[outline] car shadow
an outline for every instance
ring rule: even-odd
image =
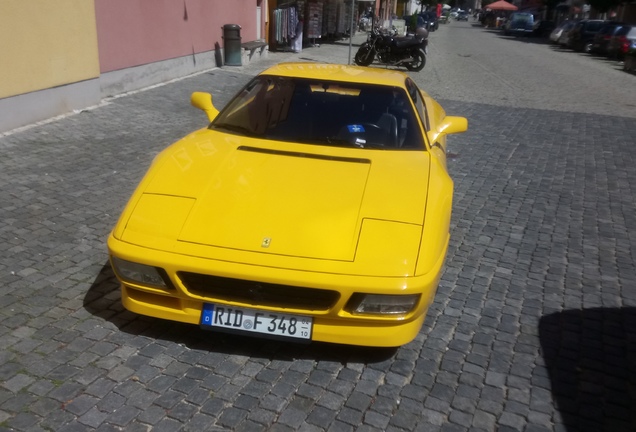
[[[623,62],[615,57],[609,57],[606,55],[594,53],[579,53],[589,57],[595,60],[614,68],[619,71],[623,71]]]
[[[549,374],[553,396],[567,431],[636,431],[636,307],[603,308],[563,311],[540,318],[539,333],[542,352]]]
[[[543,45],[549,45],[549,39],[545,37],[532,35],[505,35],[501,30],[498,35],[502,38],[508,40],[516,42],[536,44]]]
[[[554,44],[550,44],[550,48],[554,51],[559,52],[569,53],[588,57],[600,62],[606,64],[611,67],[618,71],[623,71],[623,63],[619,59],[610,57],[606,55],[593,53],[589,53],[578,51],[576,51],[564,46]]]
[[[551,50],[558,52],[568,53],[577,55],[586,54],[579,51],[576,51],[568,47],[563,45],[550,43],[549,45]]]
[[[219,333],[202,329],[195,325],[142,316],[128,311],[121,306],[119,284],[108,261],[102,267],[83,299],[83,306],[86,311],[113,324],[121,331],[133,336],[141,336],[181,344],[189,348],[226,354],[281,360],[308,359],[336,362],[343,364],[352,363],[375,364],[390,361],[395,355],[398,348],[382,348],[362,347],[315,342],[306,344],[249,337],[235,334]]]

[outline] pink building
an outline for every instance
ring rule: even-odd
[[[268,0],[95,0],[95,8],[102,95],[107,96],[132,90],[221,65],[223,58],[221,51],[224,47],[223,28],[226,24],[239,24],[242,43],[265,40]],[[265,46],[260,46],[262,52]]]
[[[0,11],[0,35],[13,42],[6,47],[3,60],[8,67],[0,71],[0,133],[53,117],[99,104],[103,98],[146,87],[224,65],[225,54],[224,25],[240,25],[239,55],[243,64],[268,54],[268,44],[277,49],[287,47],[294,35],[290,30],[298,19],[305,25],[303,35],[306,43],[318,42],[323,38],[338,37],[348,32],[357,19],[357,10],[369,7],[374,1],[357,0],[358,9],[352,13],[351,0],[69,0],[62,2],[40,0],[3,0]]]

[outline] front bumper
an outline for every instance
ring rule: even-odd
[[[168,289],[164,289],[123,281],[120,276],[122,301],[125,308],[138,314],[193,324],[199,324],[204,303],[242,307],[293,314],[312,316],[314,324],[312,340],[343,344],[383,347],[401,346],[413,340],[421,328],[429,306],[433,300],[441,275],[446,249],[429,272],[423,276],[405,277],[373,277],[311,272],[252,265],[188,256],[149,249],[119,241],[111,235],[108,242],[110,255],[126,260],[163,268],[170,280]],[[217,277],[241,279],[269,284],[275,284],[337,293],[332,302],[319,306],[287,304],[281,307],[269,301],[261,304],[236,298],[223,297],[214,292],[208,293],[193,289],[185,283],[182,277],[184,273],[210,275]],[[402,316],[353,315],[347,308],[347,304],[354,293],[397,295],[420,294],[419,301],[410,313]]]

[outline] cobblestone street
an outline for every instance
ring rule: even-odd
[[[238,89],[268,64],[290,59],[348,62],[349,46],[344,42],[305,49],[301,54],[271,53],[267,60],[241,67],[225,67],[106,101],[93,109],[0,136],[0,372],[0,430],[33,431],[340,431],[636,431],[636,108],[633,97],[636,75],[617,77],[632,86],[602,100],[598,86],[566,97],[558,78],[530,77],[526,86],[514,81],[512,65],[496,71],[513,84],[497,95],[486,82],[488,47],[477,53],[479,43],[508,44],[510,62],[528,61],[519,68],[542,69],[553,57],[560,67],[585,65],[612,78],[620,72],[589,57],[573,58],[545,45],[506,40],[465,23],[452,23],[433,33],[427,67],[413,78],[442,104],[448,114],[468,117],[469,132],[449,138],[449,169],[455,181],[454,211],[445,273],[422,330],[413,343],[391,350],[321,344],[299,345],[206,332],[198,327],[134,315],[120,305],[118,285],[107,260],[106,239],[129,196],[159,150],[206,123],[205,115],[188,104],[193,91],[212,91],[216,107],[223,107]],[[519,54],[520,46],[545,56]],[[365,37],[354,38],[353,53]]]

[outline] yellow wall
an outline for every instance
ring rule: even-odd
[[[0,98],[7,97],[100,77],[98,57],[94,2],[90,0],[0,0]]]

